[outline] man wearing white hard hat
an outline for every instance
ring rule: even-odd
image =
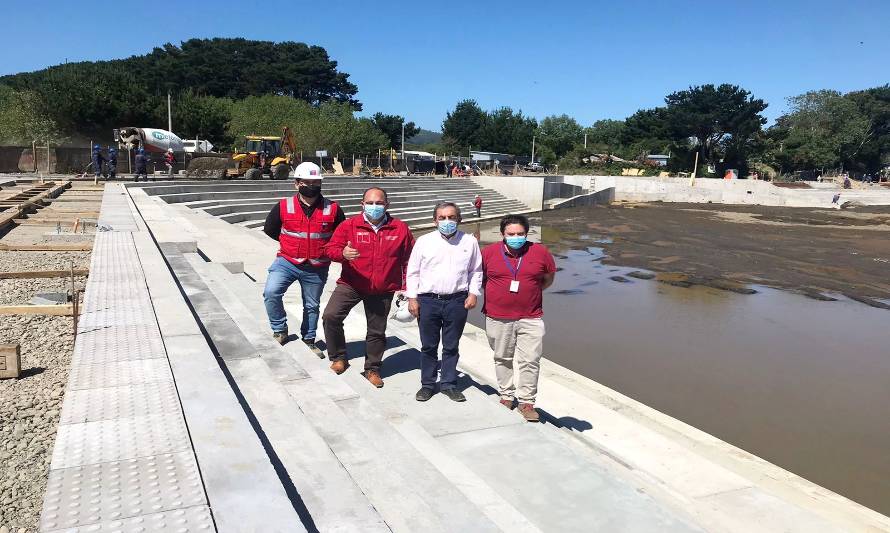
[[[327,280],[330,260],[324,253],[323,248],[330,238],[334,230],[345,218],[343,210],[337,203],[322,196],[321,191],[323,176],[319,166],[310,162],[302,162],[292,173],[298,194],[281,200],[269,213],[264,224],[264,232],[270,237],[279,241],[280,245],[276,258],[269,268],[264,293],[265,306],[274,338],[282,345],[288,340],[287,318],[282,299],[287,290],[295,281],[300,283],[303,305],[303,313],[300,331],[302,340],[320,357],[325,357],[315,344],[321,294]]]

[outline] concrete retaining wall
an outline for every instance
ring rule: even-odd
[[[521,202],[533,210],[543,210],[544,192],[544,178],[535,176],[479,176],[471,178],[474,182],[483,187],[494,190],[509,198],[515,199]]]
[[[868,205],[890,205],[890,192],[878,189],[848,190],[822,186],[808,189],[789,189],[776,187],[770,182],[747,180],[697,179],[692,187],[688,178],[647,178],[643,177],[578,175],[580,176],[563,176],[562,182],[594,191],[614,188],[614,200],[625,201],[648,202],[652,201],[675,202],[736,204],[800,207],[830,207],[833,196],[840,192],[842,202],[852,200]]]

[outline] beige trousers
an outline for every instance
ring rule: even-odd
[[[513,320],[504,320],[486,317],[486,332],[490,346],[494,352],[495,369],[501,398],[508,400],[515,398],[524,403],[534,403],[536,398],[542,352],[542,341],[546,330],[542,318]],[[514,379],[514,359],[519,375]]]

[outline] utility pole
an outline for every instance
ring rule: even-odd
[[[531,158],[531,162],[534,163],[535,161],[534,157],[535,155],[535,144],[536,136],[533,135],[532,147]]]
[[[407,170],[407,164],[405,150],[405,124],[403,119],[401,130],[401,144],[402,158]]]
[[[172,125],[171,102],[171,95],[169,91],[168,92],[167,99],[168,123],[168,132],[169,130],[172,134]]]
[[[588,136],[586,132],[584,135],[584,148],[587,149],[587,138]]]

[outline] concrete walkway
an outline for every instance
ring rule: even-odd
[[[110,419],[118,430],[77,428],[92,440],[64,438],[61,428],[43,515],[45,530],[90,524],[129,529],[137,522],[112,522],[174,513],[186,528],[213,527],[221,531],[697,531],[813,531],[890,530],[889,519],[545,360],[539,402],[547,423],[531,425],[496,402],[491,353],[480,330],[469,326],[461,345],[461,384],[469,401],[458,405],[438,395],[424,405],[412,400],[419,383],[418,333],[415,325],[390,324],[383,376],[387,386],[374,390],[359,374],[363,357],[364,320],[358,307],[346,322],[352,368],[339,377],[298,340],[281,347],[271,340],[262,304],[262,282],[277,245],[261,234],[182,205],[171,205],[138,189],[108,184],[102,218],[129,230],[99,233],[87,298],[88,314],[80,326],[103,336],[95,345],[77,340],[72,378],[107,354],[126,353],[141,370],[97,370],[90,386],[128,397],[126,408],[108,409],[115,401],[80,399],[73,389],[66,396],[62,420],[86,425]],[[71,486],[53,480],[81,473],[70,468],[89,468],[96,502],[76,503]],[[176,475],[165,480],[177,498],[150,500],[160,460],[177,453]],[[131,461],[133,503],[119,510],[119,484],[100,472],[119,472],[121,460]],[[299,330],[299,291],[291,291],[286,300],[291,331]],[[74,525],[70,509],[90,516]],[[332,269],[323,305],[338,271]],[[83,442],[103,444],[87,453]],[[143,327],[138,336],[126,328]]]

